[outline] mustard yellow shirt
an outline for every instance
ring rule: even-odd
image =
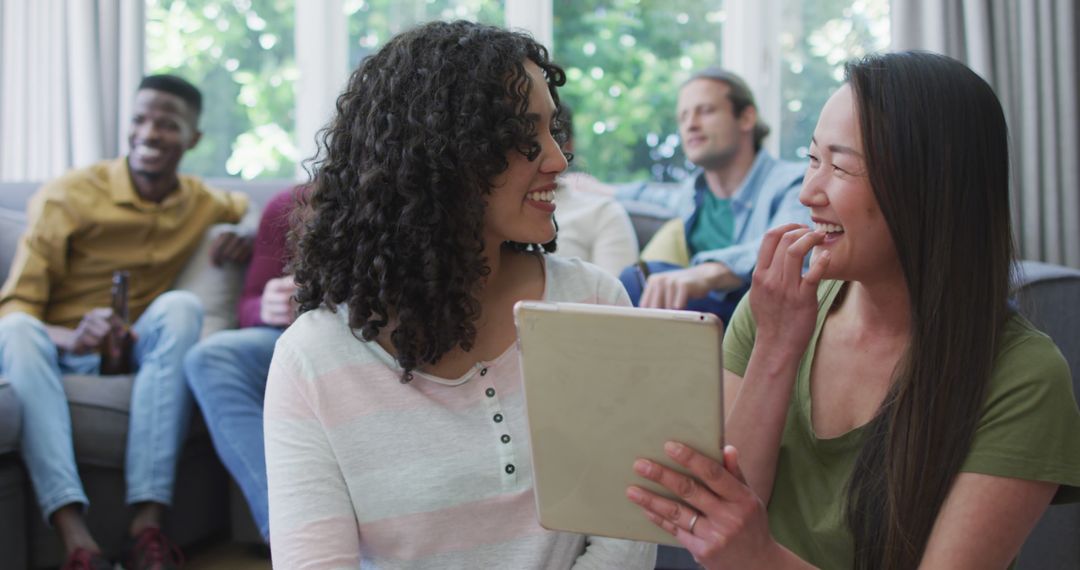
[[[112,273],[121,269],[130,271],[129,311],[134,322],[155,298],[170,288],[206,231],[212,224],[238,222],[247,209],[247,197],[241,193],[226,193],[208,188],[197,178],[180,175],[179,188],[159,203],[144,200],[134,191],[125,156],[68,173],[38,189],[28,204],[28,228],[21,239],[6,282],[0,290],[0,317],[19,310],[50,324],[75,328],[89,309],[110,306]]]

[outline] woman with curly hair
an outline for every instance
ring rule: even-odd
[[[525,35],[467,22],[426,24],[396,37],[354,71],[325,135],[296,255],[295,272],[301,315],[278,341],[268,379],[265,421],[272,554],[276,565],[289,568],[653,568],[653,545],[543,530],[537,523],[512,306],[522,299],[629,304],[619,282],[593,266],[544,255],[555,247],[554,196],[556,178],[567,166],[556,118],[563,71],[549,60],[546,49]]]
[[[824,105],[810,145],[810,160],[799,199],[810,209],[816,227],[782,226],[765,235],[749,293],[735,312],[724,341],[725,391],[731,405],[723,465],[673,441],[665,451],[694,474],[693,479],[644,459],[634,463],[636,472],[677,492],[682,501],[671,501],[632,486],[627,492],[653,522],[675,535],[706,568],[984,569],[1008,567],[1049,502],[1080,502],[1080,420],[1068,367],[1056,346],[1009,305],[1013,249],[1009,207],[1008,137],[1004,113],[990,85],[961,63],[937,54],[906,52],[872,56],[846,65],[847,81]],[[814,249],[810,270],[802,273],[802,259]]]

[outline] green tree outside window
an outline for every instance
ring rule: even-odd
[[[826,101],[842,83],[844,61],[874,52],[886,50],[890,46],[889,0],[784,0],[783,32],[780,39],[781,59],[781,101],[782,115],[779,133],[781,157],[791,159],[805,159],[820,110]]]
[[[553,0],[554,20],[553,58],[567,70],[568,80],[560,95],[573,107],[575,115],[575,166],[609,183],[647,179],[676,180],[685,177],[689,166],[680,147],[675,112],[678,88],[694,70],[720,62],[721,30],[725,18],[722,0]]]
[[[394,35],[417,25],[434,20],[469,20],[503,27],[505,20],[503,1],[496,0],[345,0],[343,7],[348,20],[349,38],[349,64],[353,69],[367,56],[373,53]]]
[[[245,178],[292,178],[299,158],[295,142],[295,105],[294,84],[298,77],[294,52],[294,0],[146,0],[146,44],[148,73],[174,73],[184,77],[200,88],[204,97],[204,107],[200,125],[204,135],[198,146],[184,157],[183,171],[205,176],[241,176]]]

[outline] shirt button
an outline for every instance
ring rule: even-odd
[[[485,368],[481,369],[480,374],[482,376],[486,376],[488,370],[485,366]]]
[[[494,397],[495,395],[495,390],[492,388],[487,388],[485,392],[486,396],[489,397]]]
[[[495,423],[499,423],[503,421],[503,417],[502,414],[497,413],[493,416],[493,420]]]
[[[503,434],[500,438],[503,444],[508,443],[511,441],[511,437],[507,434]]]
[[[512,464],[508,464],[505,468],[505,472],[508,474],[512,474],[514,473],[516,469],[514,465]]]

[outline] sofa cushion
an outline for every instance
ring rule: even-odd
[[[0,182],[0,208],[22,211],[26,209],[30,197],[41,187],[41,183],[37,182]]]
[[[95,375],[66,374],[62,378],[71,416],[74,448],[79,464],[118,469],[124,468],[132,386],[134,381],[134,375],[99,376]],[[208,432],[200,415],[196,413],[187,438],[205,437]]]
[[[251,233],[250,229],[230,224],[218,224],[208,230],[195,253],[187,263],[174,284],[174,288],[193,292],[203,304],[204,314],[202,334],[203,338],[215,332],[236,327],[237,321],[237,303],[242,292],[245,266],[228,262],[220,266],[215,266],[210,260],[210,246],[221,233],[228,231],[235,231],[239,233]]]
[[[5,380],[0,377],[0,455],[13,451],[17,448],[21,427],[21,410],[16,399],[12,386]]]
[[[103,467],[122,468],[124,463],[129,417],[131,390],[134,379],[133,375],[104,376],[67,374],[62,379],[69,404],[72,426],[74,447],[79,463]]]

